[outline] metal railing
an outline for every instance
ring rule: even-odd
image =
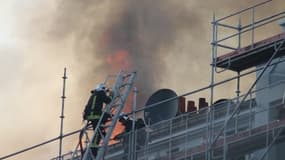
[[[182,158],[188,158],[197,159],[198,157],[205,156],[207,141],[207,135],[206,131],[207,127],[207,114],[211,114],[204,110],[200,110],[200,113],[196,112],[187,113],[174,118],[170,120],[163,121],[152,125],[146,128],[135,131],[136,137],[145,137],[145,139],[137,139],[136,146],[134,147],[135,152],[129,152],[128,147],[131,147],[130,141],[122,142],[122,145],[118,145],[110,146],[105,158],[107,160],[118,160],[123,158],[121,157],[128,157],[133,153],[137,155],[135,159],[140,160],[163,159],[170,160]],[[252,136],[257,136],[262,133],[255,131],[264,126],[268,126],[269,129],[263,130],[264,132],[271,133],[275,128],[270,128],[269,124],[285,120],[285,117],[278,117],[261,126],[255,126],[255,117],[270,111],[280,109],[279,105],[272,106],[262,109],[264,110],[256,109],[258,105],[255,99],[256,94],[267,91],[268,88],[284,86],[285,84],[285,80],[260,89],[252,91],[249,96],[240,108],[238,116],[236,115],[229,121],[227,126],[223,133],[223,135],[219,137],[217,145],[213,147],[213,158],[221,157],[220,158],[225,156],[221,150],[228,146],[223,145],[229,142],[234,143],[232,139],[238,135],[247,133],[248,135],[241,138],[241,139]],[[244,95],[240,96],[215,105],[213,107],[213,126],[212,131],[214,135],[218,135],[220,130],[224,125],[227,119],[234,111],[239,98],[246,96]],[[132,133],[130,133],[125,135],[126,140],[130,138]],[[236,138],[235,142],[239,142],[239,138]],[[232,150],[232,148],[227,148],[228,152]],[[283,123],[281,127],[284,127],[285,123]],[[280,125],[276,126],[276,128],[280,127]],[[269,147],[265,145],[264,148]],[[284,95],[280,95],[281,98]]]
[[[221,73],[227,70],[227,66],[223,69],[218,70],[217,63],[218,56],[220,56],[222,52],[218,49],[223,49],[230,50],[230,52],[235,53],[232,51],[239,51],[243,47],[242,40],[246,33],[250,33],[251,35],[249,44],[246,44],[252,49],[254,49],[256,41],[255,36],[256,29],[264,26],[285,17],[285,12],[280,12],[264,18],[258,19],[256,17],[256,12],[263,6],[273,0],[268,0],[247,8],[219,19],[218,20],[214,14],[212,24],[213,31],[212,36],[212,66],[211,81],[211,85],[215,84],[215,73]],[[213,123],[212,115],[209,116],[208,121],[209,125],[207,131],[209,139],[207,147],[207,151],[205,155],[207,160],[212,160],[214,156],[213,153],[213,148],[221,136],[225,135],[225,131],[228,127],[229,123],[234,117],[239,115],[238,111],[241,105],[250,94],[254,88],[257,83],[263,75],[266,70],[271,64],[272,61],[283,46],[285,40],[281,41],[276,43],[276,47],[274,47],[274,51],[272,55],[265,64],[262,70],[245,95],[239,103],[239,98],[237,105],[235,109],[228,118],[223,126],[219,131],[217,135],[214,134],[210,128],[214,127],[212,121]],[[219,33],[220,28],[233,30],[233,33],[226,35],[221,39]],[[240,71],[237,71],[237,87],[236,91],[237,97],[239,97],[240,91]],[[223,154],[222,159],[227,159],[227,154],[228,150],[226,140],[224,140],[224,149],[222,150]],[[247,14],[246,18],[250,17],[252,21],[247,24],[242,24],[242,17]],[[230,20],[234,18],[238,19],[237,25],[233,25],[234,23]],[[211,89],[211,97],[214,97],[214,86]],[[226,20],[230,22],[230,24],[226,24]],[[232,45],[227,45],[226,43],[230,43]],[[228,64],[230,66],[230,59]],[[235,37],[237,40],[233,40]]]
[[[280,12],[267,17],[261,19],[257,19],[256,16],[256,12],[257,12],[259,8],[272,1],[273,0],[269,0],[265,1],[245,9],[229,15],[219,19],[218,20],[214,14],[212,22],[213,27],[212,40],[211,44],[213,48],[212,51],[213,57],[213,61],[212,65],[214,66],[215,70],[215,72],[220,73],[226,70],[227,69],[218,70],[216,65],[217,63],[217,57],[220,55],[218,50],[221,48],[233,51],[239,50],[242,46],[248,45],[252,48],[253,48],[256,41],[255,34],[256,36],[256,29],[257,29],[264,26],[276,21],[281,20],[279,19],[285,18],[285,11]],[[247,33],[251,33],[250,39],[250,41],[249,45],[248,43],[244,45],[242,43],[243,35]],[[218,31],[222,29],[230,29],[234,32],[227,35],[220,39],[221,35],[225,35],[225,31],[221,33]],[[232,22],[231,20],[229,24],[226,24],[226,21],[230,21],[228,20],[234,18],[238,18],[237,26],[232,24],[236,24]],[[242,18],[247,18],[250,17],[251,21],[251,22],[243,24],[242,23]],[[224,44],[229,42],[229,40],[231,40],[235,39],[236,37],[237,41],[233,41],[231,45]],[[243,16],[246,15],[246,17]]]

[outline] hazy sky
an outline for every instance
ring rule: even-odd
[[[209,84],[211,49],[211,21],[214,10],[218,18],[258,2],[260,0],[212,0],[208,1],[184,0],[159,0],[153,1],[145,0],[87,0],[0,0],[0,129],[0,157],[30,146],[58,136],[60,119],[63,68],[67,66],[67,95],[65,113],[65,133],[78,129],[82,126],[81,113],[89,95],[89,91],[99,82],[103,81],[107,74],[113,74],[119,71],[119,67],[130,67],[138,70],[138,80],[137,84],[140,88],[142,103],[151,92],[160,88],[170,88],[181,94]],[[12,158],[16,160],[39,159],[49,159],[58,155],[58,143],[48,145]],[[283,0],[275,0],[261,10],[256,16],[268,15],[285,9]],[[72,150],[76,144],[77,136],[64,140],[64,153]],[[261,39],[265,36],[272,35],[281,31],[278,27],[262,33],[256,38]],[[234,90],[221,90],[218,95],[222,97],[233,94]],[[114,54],[118,52],[123,54],[127,50],[129,57],[117,58]],[[228,73],[220,77],[230,76],[235,74]],[[193,97],[204,96],[208,94],[204,93]],[[228,85],[232,87],[236,84],[232,83]],[[241,83],[246,87],[248,83]],[[249,20],[245,17],[244,23]],[[116,67],[113,63],[118,63]]]

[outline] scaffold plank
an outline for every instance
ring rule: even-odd
[[[223,55],[216,58],[216,62],[215,62],[217,67],[222,68],[228,69],[234,71],[241,71],[261,64],[264,63],[271,57],[275,50],[276,46],[280,42],[284,39],[285,39],[285,33],[282,33],[263,40],[247,46],[229,53]],[[281,47],[280,51],[277,53],[276,57],[280,57],[285,55],[285,47]]]

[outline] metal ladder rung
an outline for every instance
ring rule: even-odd
[[[124,79],[131,76],[132,74],[130,72],[129,74],[125,74],[123,77]]]
[[[114,104],[110,107],[113,108],[122,104],[123,103],[117,103],[119,104]]]
[[[104,125],[103,128],[105,129],[110,127],[110,125]]]
[[[112,101],[116,101],[110,106],[110,110],[112,108],[114,108],[114,106],[118,106],[122,104],[122,96],[119,96]]]
[[[124,83],[126,84],[121,84],[123,85],[119,86],[120,89],[123,88],[128,85],[133,85],[129,83]]]

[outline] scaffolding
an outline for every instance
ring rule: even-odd
[[[108,146],[107,152],[104,157],[105,160],[119,160],[123,159],[132,160],[204,160],[224,160],[231,159],[236,160],[240,159],[245,160],[257,159],[261,160],[268,157],[268,154],[273,145],[285,142],[285,116],[284,93],[278,97],[284,97],[271,102],[267,108],[260,110],[262,104],[257,104],[256,95],[264,92],[273,87],[282,88],[285,84],[285,79],[256,90],[256,85],[260,80],[268,68],[276,66],[285,61],[284,58],[279,58],[285,55],[284,41],[285,32],[260,41],[255,40],[256,29],[269,24],[285,17],[285,12],[281,12],[261,19],[255,17],[257,10],[272,0],[268,0],[222,18],[216,19],[214,14],[212,23],[213,29],[211,75],[211,84],[203,88],[196,90],[148,106],[140,107],[143,109],[134,109],[131,113],[135,119],[137,112],[143,112],[145,108],[153,107],[182,97],[191,95],[210,90],[210,106],[197,111],[183,114],[174,118],[154,124],[138,130],[134,130],[125,135],[122,142]],[[220,103],[214,103],[214,87],[236,80],[236,98],[228,99]],[[240,85],[241,78],[254,73],[259,73],[246,93],[241,96]],[[255,125],[258,121],[256,117],[272,111],[281,113],[274,118],[261,125]],[[227,71],[235,71],[237,75],[219,82],[215,82],[216,75]],[[219,39],[219,27],[233,29],[235,33]],[[247,12],[251,13],[251,24],[242,24],[242,14]],[[251,32],[250,44],[246,45],[242,45],[243,34]],[[223,22],[233,17],[238,17],[237,27]],[[237,44],[227,45],[224,43],[231,38],[237,38]],[[219,53],[220,48],[230,50],[232,52],[224,54]],[[258,151],[260,156],[255,156]],[[278,61],[273,60],[279,57]]]
[[[209,100],[211,104],[206,108],[200,109],[194,112],[185,113],[172,118],[152,125],[148,125],[144,128],[137,130],[134,129],[123,137],[123,141],[112,145],[106,145],[110,137],[107,137],[104,146],[96,160],[117,160],[127,159],[128,160],[239,160],[259,160],[270,159],[269,155],[270,151],[274,146],[285,143],[285,78],[270,84],[261,88],[257,88],[256,86],[268,70],[284,62],[285,48],[285,33],[281,33],[260,41],[256,41],[256,29],[260,28],[285,17],[285,11],[277,13],[261,19],[257,19],[256,13],[260,8],[266,5],[273,0],[268,0],[222,18],[217,19],[214,13],[212,24],[213,33],[212,34],[211,81],[210,85],[163,101],[136,109],[136,101],[134,100],[133,110],[130,114],[135,120],[138,113],[143,112],[145,108],[149,108],[161,104],[184,97],[206,91],[210,92]],[[214,104],[215,88],[231,81],[236,81],[235,98],[230,98]],[[264,107],[263,104],[258,103],[258,95],[265,93],[272,88],[277,88],[284,91]],[[256,79],[244,94],[241,93],[240,88],[241,78],[254,73],[258,73]],[[59,156],[51,160],[65,159],[68,160],[80,160],[83,156],[77,146],[74,151]],[[236,76],[217,82],[215,80],[216,76],[227,71],[232,71],[236,73]],[[272,112],[276,113],[275,117],[268,119],[264,124],[259,124],[259,118],[256,118]],[[221,38],[219,30],[222,28],[232,29],[234,33]],[[242,15],[249,12],[251,21],[249,24],[242,24]],[[242,44],[243,35],[250,32],[250,43],[245,45]],[[236,16],[238,21],[235,26],[231,20],[229,25],[226,21]],[[76,131],[52,140],[53,141],[63,137],[79,133],[81,131]],[[236,44],[227,45],[227,40],[236,39]],[[87,147],[90,140],[88,134],[86,134]],[[230,52],[221,53],[220,49],[230,50]],[[85,156],[83,160],[90,159],[95,159]],[[135,100],[137,91],[134,89],[134,98]],[[84,131],[89,129],[85,126]]]
[[[136,138],[137,137],[135,142],[128,141],[126,145],[124,142],[109,146],[108,152],[106,153],[105,160],[120,160],[127,155],[127,158],[132,153],[136,160],[179,160],[184,159],[199,160],[203,160],[207,158],[208,138],[207,131],[208,125],[207,118],[209,113],[207,107],[198,111],[186,113],[168,120],[160,122],[139,130],[130,133],[124,138],[129,139],[134,133]],[[278,142],[284,142],[285,134],[284,130],[285,126],[284,103],[282,99],[279,99],[273,102],[271,107],[263,110],[258,110],[259,105],[257,104],[255,99],[256,94],[264,92],[267,88],[283,86],[285,81],[283,81],[271,85],[261,89],[252,91],[247,99],[241,104],[239,114],[234,116],[228,123],[228,125],[224,131],[222,136],[220,136],[211,149],[214,154],[212,159],[225,159],[223,151],[226,145],[228,150],[227,157],[229,159],[235,156],[249,154],[259,149],[268,147],[278,140]],[[213,124],[212,133],[217,136],[229,118],[235,110],[239,98],[234,98],[212,105]],[[266,124],[258,127],[254,126],[255,121],[254,116],[268,112],[268,110],[277,110],[281,113],[277,117]],[[134,152],[128,152],[128,150],[124,150],[124,146],[133,146]],[[241,95],[241,99],[246,95]]]
[[[258,9],[263,6],[272,1],[273,0],[268,0],[230,15],[217,20],[214,14],[212,23],[213,27],[212,54],[212,64],[211,84],[214,84],[216,73],[221,73],[228,70],[233,71],[237,73],[237,85],[236,92],[237,100],[234,111],[231,114],[225,121],[223,127],[219,130],[217,134],[213,131],[213,115],[210,106],[210,113],[208,121],[209,126],[207,132],[209,137],[206,156],[208,160],[215,159],[215,147],[217,144],[220,137],[223,137],[224,141],[224,146],[220,154],[223,160],[227,159],[228,151],[228,147],[226,131],[230,124],[229,124],[234,117],[240,115],[240,108],[252,91],[265,72],[276,58],[281,57],[285,55],[284,49],[285,33],[282,33],[258,42],[255,41],[255,34],[256,29],[281,19],[285,17],[285,12],[282,12],[257,20],[255,16]],[[249,88],[244,97],[240,97],[240,77],[241,72],[247,69],[258,66],[264,64],[256,79]],[[231,34],[219,39],[219,28],[225,28],[234,30],[235,34]],[[242,36],[249,32],[251,33],[250,44],[246,46],[242,47]],[[242,24],[242,15],[249,12],[250,13],[251,23],[247,24]],[[226,24],[223,22],[233,17],[238,17],[238,25],[236,26],[230,24]],[[225,45],[226,41],[237,37],[237,42],[236,47]],[[223,55],[219,55],[219,48],[231,50],[231,52]],[[214,88],[213,86],[211,89],[211,105],[213,104]],[[223,68],[220,70],[217,68]]]
[[[256,158],[261,160],[268,157],[268,153],[275,144],[284,142],[284,129],[285,125],[284,104],[284,99],[278,99],[265,109],[260,111],[261,105],[256,103],[255,97],[257,93],[267,92],[267,89],[274,87],[284,87],[284,80],[261,89],[255,90],[257,84],[268,69],[283,62],[285,53],[284,42],[285,32],[260,41],[255,40],[256,29],[277,21],[285,17],[285,12],[281,12],[261,19],[256,19],[256,11],[273,0],[268,0],[232,14],[217,20],[214,14],[212,23],[213,27],[212,53],[212,62],[211,83],[209,86],[148,106],[143,107],[145,108],[152,107],[181,97],[191,95],[209,89],[210,91],[210,107],[191,113],[179,116],[167,121],[152,125],[140,130],[131,132],[129,136],[135,133],[136,137],[142,137],[141,133],[145,135],[144,145],[138,145],[139,142],[133,142],[129,141],[129,144],[117,144],[110,147],[105,159],[110,160],[122,159],[123,154],[133,154],[134,160],[184,159],[199,160],[221,160],[242,158],[247,160]],[[236,98],[228,100],[222,104],[214,104],[214,87],[236,79]],[[241,78],[252,73],[259,73],[246,93],[241,96],[240,85]],[[258,126],[256,118],[262,114],[267,113],[272,111],[281,113],[278,116],[269,120],[265,124]],[[215,82],[216,75],[230,70],[237,73],[237,76],[219,82]],[[219,39],[219,33],[218,31],[220,27],[231,29],[237,32]],[[247,24],[242,24],[242,15],[248,12],[251,14],[251,23]],[[250,44],[242,46],[242,38],[245,33],[251,33]],[[233,17],[238,17],[237,27],[223,22]],[[237,38],[237,42],[236,47],[224,44],[226,41],[233,38]],[[122,150],[126,145],[131,146],[136,151],[131,153],[126,150]],[[232,51],[226,54],[220,55],[219,48],[230,50]],[[259,152],[259,157],[254,156],[256,152]],[[260,66],[254,69],[248,70],[256,66]],[[280,57],[278,61],[273,60]]]

